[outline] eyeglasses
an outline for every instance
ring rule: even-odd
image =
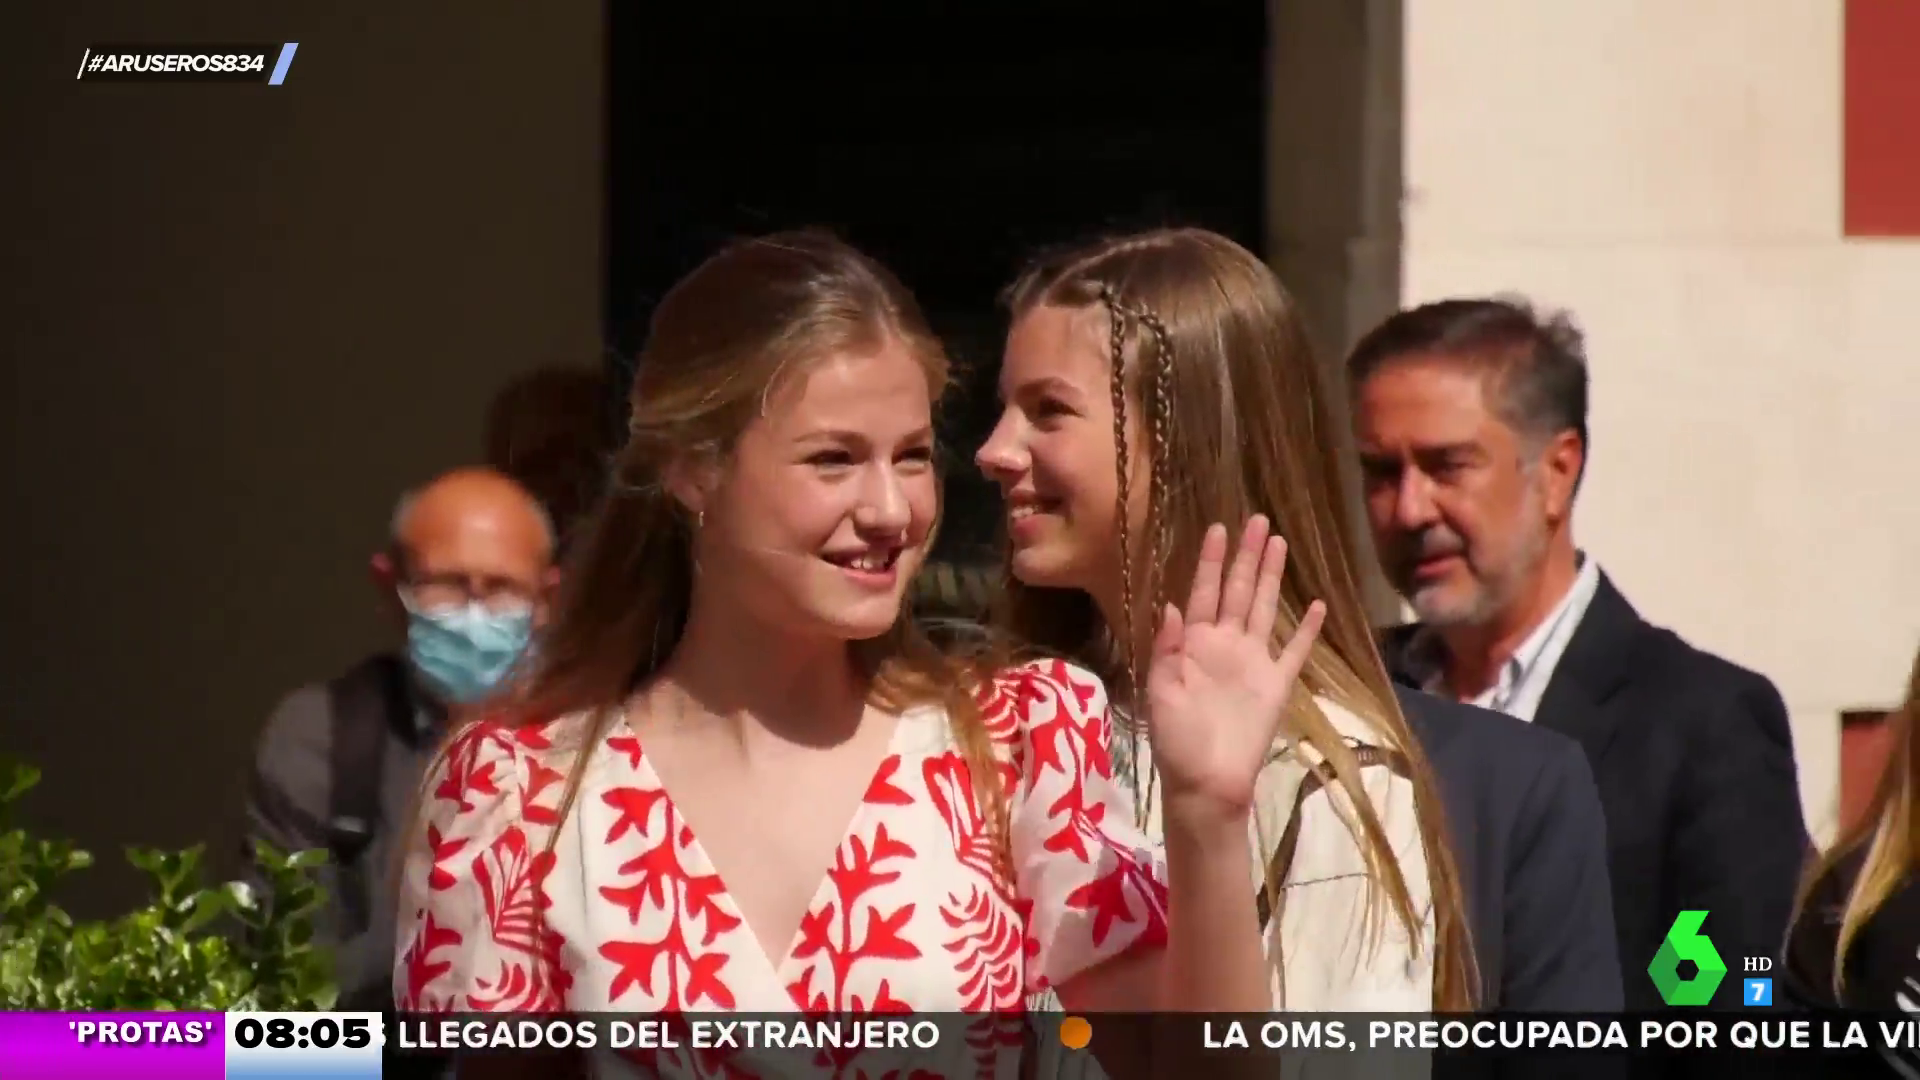
[[[506,614],[525,610],[533,606],[537,598],[536,590],[511,579],[482,575],[437,574],[419,576],[401,586],[401,592],[410,605],[421,610],[432,611],[463,607],[476,602],[493,613]]]

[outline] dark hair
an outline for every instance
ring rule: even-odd
[[[1475,367],[1489,379],[1501,420],[1525,436],[1541,440],[1572,429],[1585,450],[1589,448],[1588,413],[1589,380],[1583,335],[1566,311],[1541,314],[1525,298],[1503,297],[1442,300],[1401,311],[1374,327],[1356,344],[1347,361],[1348,384],[1354,389],[1394,361],[1418,356],[1441,357]]]
[[[567,544],[605,486],[609,460],[617,447],[603,419],[615,390],[603,369],[588,366],[551,365],[529,371],[511,381],[492,399],[485,418],[486,463],[523,484],[542,505],[553,525],[557,552],[563,555]]]

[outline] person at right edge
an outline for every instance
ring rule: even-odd
[[[1704,932],[1730,969],[1713,994],[1713,1007],[1738,1007],[1743,958],[1779,956],[1809,842],[1803,819],[1787,712],[1772,682],[1646,622],[1572,535],[1573,506],[1589,457],[1588,376],[1583,337],[1564,313],[1542,318],[1524,300],[1451,299],[1399,312],[1366,334],[1349,354],[1348,373],[1367,512],[1383,569],[1419,620],[1387,632],[1382,648],[1397,679],[1441,696],[1494,709],[1573,737],[1586,751],[1606,815],[1613,908],[1628,1010],[1665,1008],[1648,968],[1681,911],[1706,911]]]
[[[1816,1009],[1838,1009],[1887,1015],[1920,1013],[1920,881],[1916,821],[1916,776],[1920,776],[1920,741],[1913,730],[1920,719],[1920,656],[1916,656],[1904,704],[1889,717],[1890,748],[1886,767],[1867,812],[1810,871],[1789,937],[1780,982],[1781,1003]],[[1884,1050],[1887,1071],[1875,1073],[1920,1080],[1920,1049]]]

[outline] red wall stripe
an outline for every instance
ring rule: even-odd
[[[1844,55],[1844,232],[1849,237],[1920,237],[1920,0],[1846,0]]]

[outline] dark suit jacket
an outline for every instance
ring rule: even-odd
[[[1437,777],[1463,883],[1480,971],[1484,1008],[1504,1011],[1601,1012],[1621,1009],[1622,989],[1606,860],[1606,831],[1600,801],[1584,755],[1572,740],[1505,715],[1396,686],[1403,713],[1428,756]]]
[[[1713,998],[1715,1007],[1739,1007],[1743,961],[1748,957],[1780,957],[1800,872],[1810,846],[1803,819],[1787,715],[1781,696],[1766,678],[1702,651],[1645,621],[1605,576],[1556,668],[1536,714],[1535,724],[1570,736],[1584,748],[1605,810],[1619,960],[1629,1010],[1664,1008],[1646,970],[1676,917],[1684,909],[1710,912],[1703,929],[1728,969]],[[1414,627],[1402,627],[1387,633],[1387,662],[1401,679],[1409,678],[1405,652]]]

